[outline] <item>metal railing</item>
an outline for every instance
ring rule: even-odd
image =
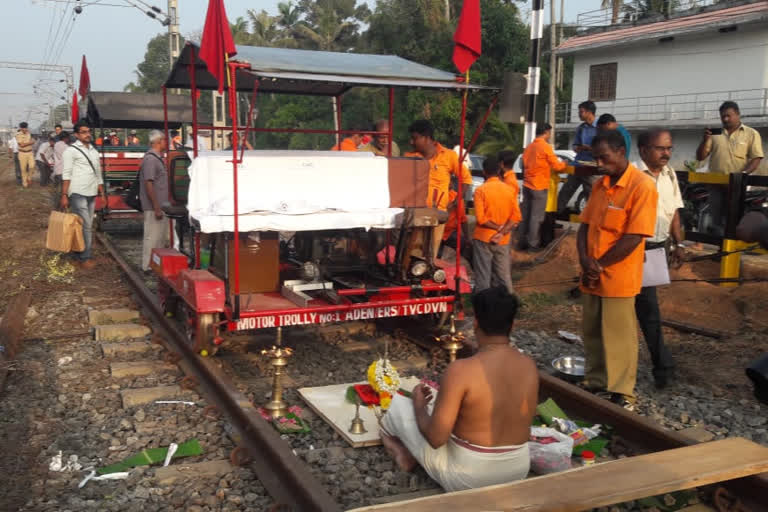
[[[701,120],[719,119],[719,107],[725,100],[737,101],[743,118],[768,116],[768,88],[742,90],[694,93],[628,98],[620,98],[610,101],[595,101],[598,113],[612,113],[620,123]],[[578,123],[578,102],[556,103],[555,117],[557,123]]]
[[[582,28],[607,27],[613,25],[641,23],[644,19],[655,19],[666,16],[668,17],[688,11],[717,4],[727,4],[730,0],[657,0],[658,6],[649,10],[644,6],[649,2],[636,0],[625,2],[620,8],[618,15],[614,17],[613,9],[609,7],[577,14],[577,27]]]

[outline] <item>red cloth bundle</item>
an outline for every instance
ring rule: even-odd
[[[363,405],[367,406],[372,405],[379,405],[380,401],[379,394],[373,389],[371,385],[367,384],[358,384],[353,386]]]

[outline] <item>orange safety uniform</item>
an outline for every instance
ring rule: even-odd
[[[461,199],[457,204],[455,208],[450,209],[448,219],[445,225],[445,229],[442,238],[445,242],[457,228],[460,225],[467,222],[467,217],[464,203]],[[459,196],[456,190],[449,190],[449,203],[454,201]],[[457,214],[459,219],[457,223]]]
[[[611,186],[609,176],[605,176],[596,182],[588,202],[580,217],[581,223],[588,224],[587,241],[587,251],[589,256],[598,259],[608,252],[625,234],[641,235],[647,237],[653,236],[656,226],[658,195],[655,184],[652,179],[630,164],[627,169],[615,185]],[[587,288],[582,285],[581,290],[585,293],[602,297],[630,298],[635,296],[641,291],[645,244],[643,241],[623,260],[604,268],[597,288]]]
[[[508,170],[510,171],[505,171],[503,175],[503,179],[504,183],[513,188],[516,198],[519,198],[520,187],[514,170]]]
[[[537,137],[525,150],[522,157],[524,168],[524,187],[534,190],[548,190],[552,171],[562,171],[566,169],[566,164],[557,158],[550,144],[541,137]]]
[[[331,149],[335,151],[340,149],[342,151],[358,151],[358,146],[352,138],[346,138],[341,141],[340,147],[339,149],[339,144],[334,145]]]
[[[446,210],[449,202],[449,189],[452,174],[461,180],[462,185],[472,186],[472,177],[470,172],[466,165],[460,165],[458,154],[452,150],[446,148],[436,142],[436,153],[429,161],[430,168],[429,177],[429,185],[427,201],[427,206],[436,207],[441,210]],[[410,152],[403,155],[407,157],[424,157],[419,152]]]
[[[490,221],[502,226],[508,222],[519,223],[522,219],[517,196],[512,189],[497,177],[491,177],[481,186],[474,191],[474,205],[477,222],[473,235],[473,239],[488,243],[498,231],[494,229],[483,227],[486,222]],[[499,245],[508,245],[510,238],[510,232],[500,240]]]

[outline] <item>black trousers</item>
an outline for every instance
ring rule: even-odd
[[[20,162],[18,157],[18,153],[14,153],[14,155],[15,177],[17,182],[17,184],[21,185],[22,183],[21,172]]]
[[[674,369],[675,364],[671,354],[664,343],[656,287],[643,287],[636,297],[635,306],[636,315],[652,359],[654,377],[660,378],[668,377]]]

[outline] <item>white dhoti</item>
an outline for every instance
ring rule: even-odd
[[[395,393],[387,413],[382,420],[382,427],[386,433],[400,440],[433,480],[437,482],[448,492],[463,490],[510,482],[525,478],[529,472],[530,462],[528,444],[494,447],[485,447],[472,444],[452,436],[446,444],[437,449],[432,448],[419,430],[411,399]]]

